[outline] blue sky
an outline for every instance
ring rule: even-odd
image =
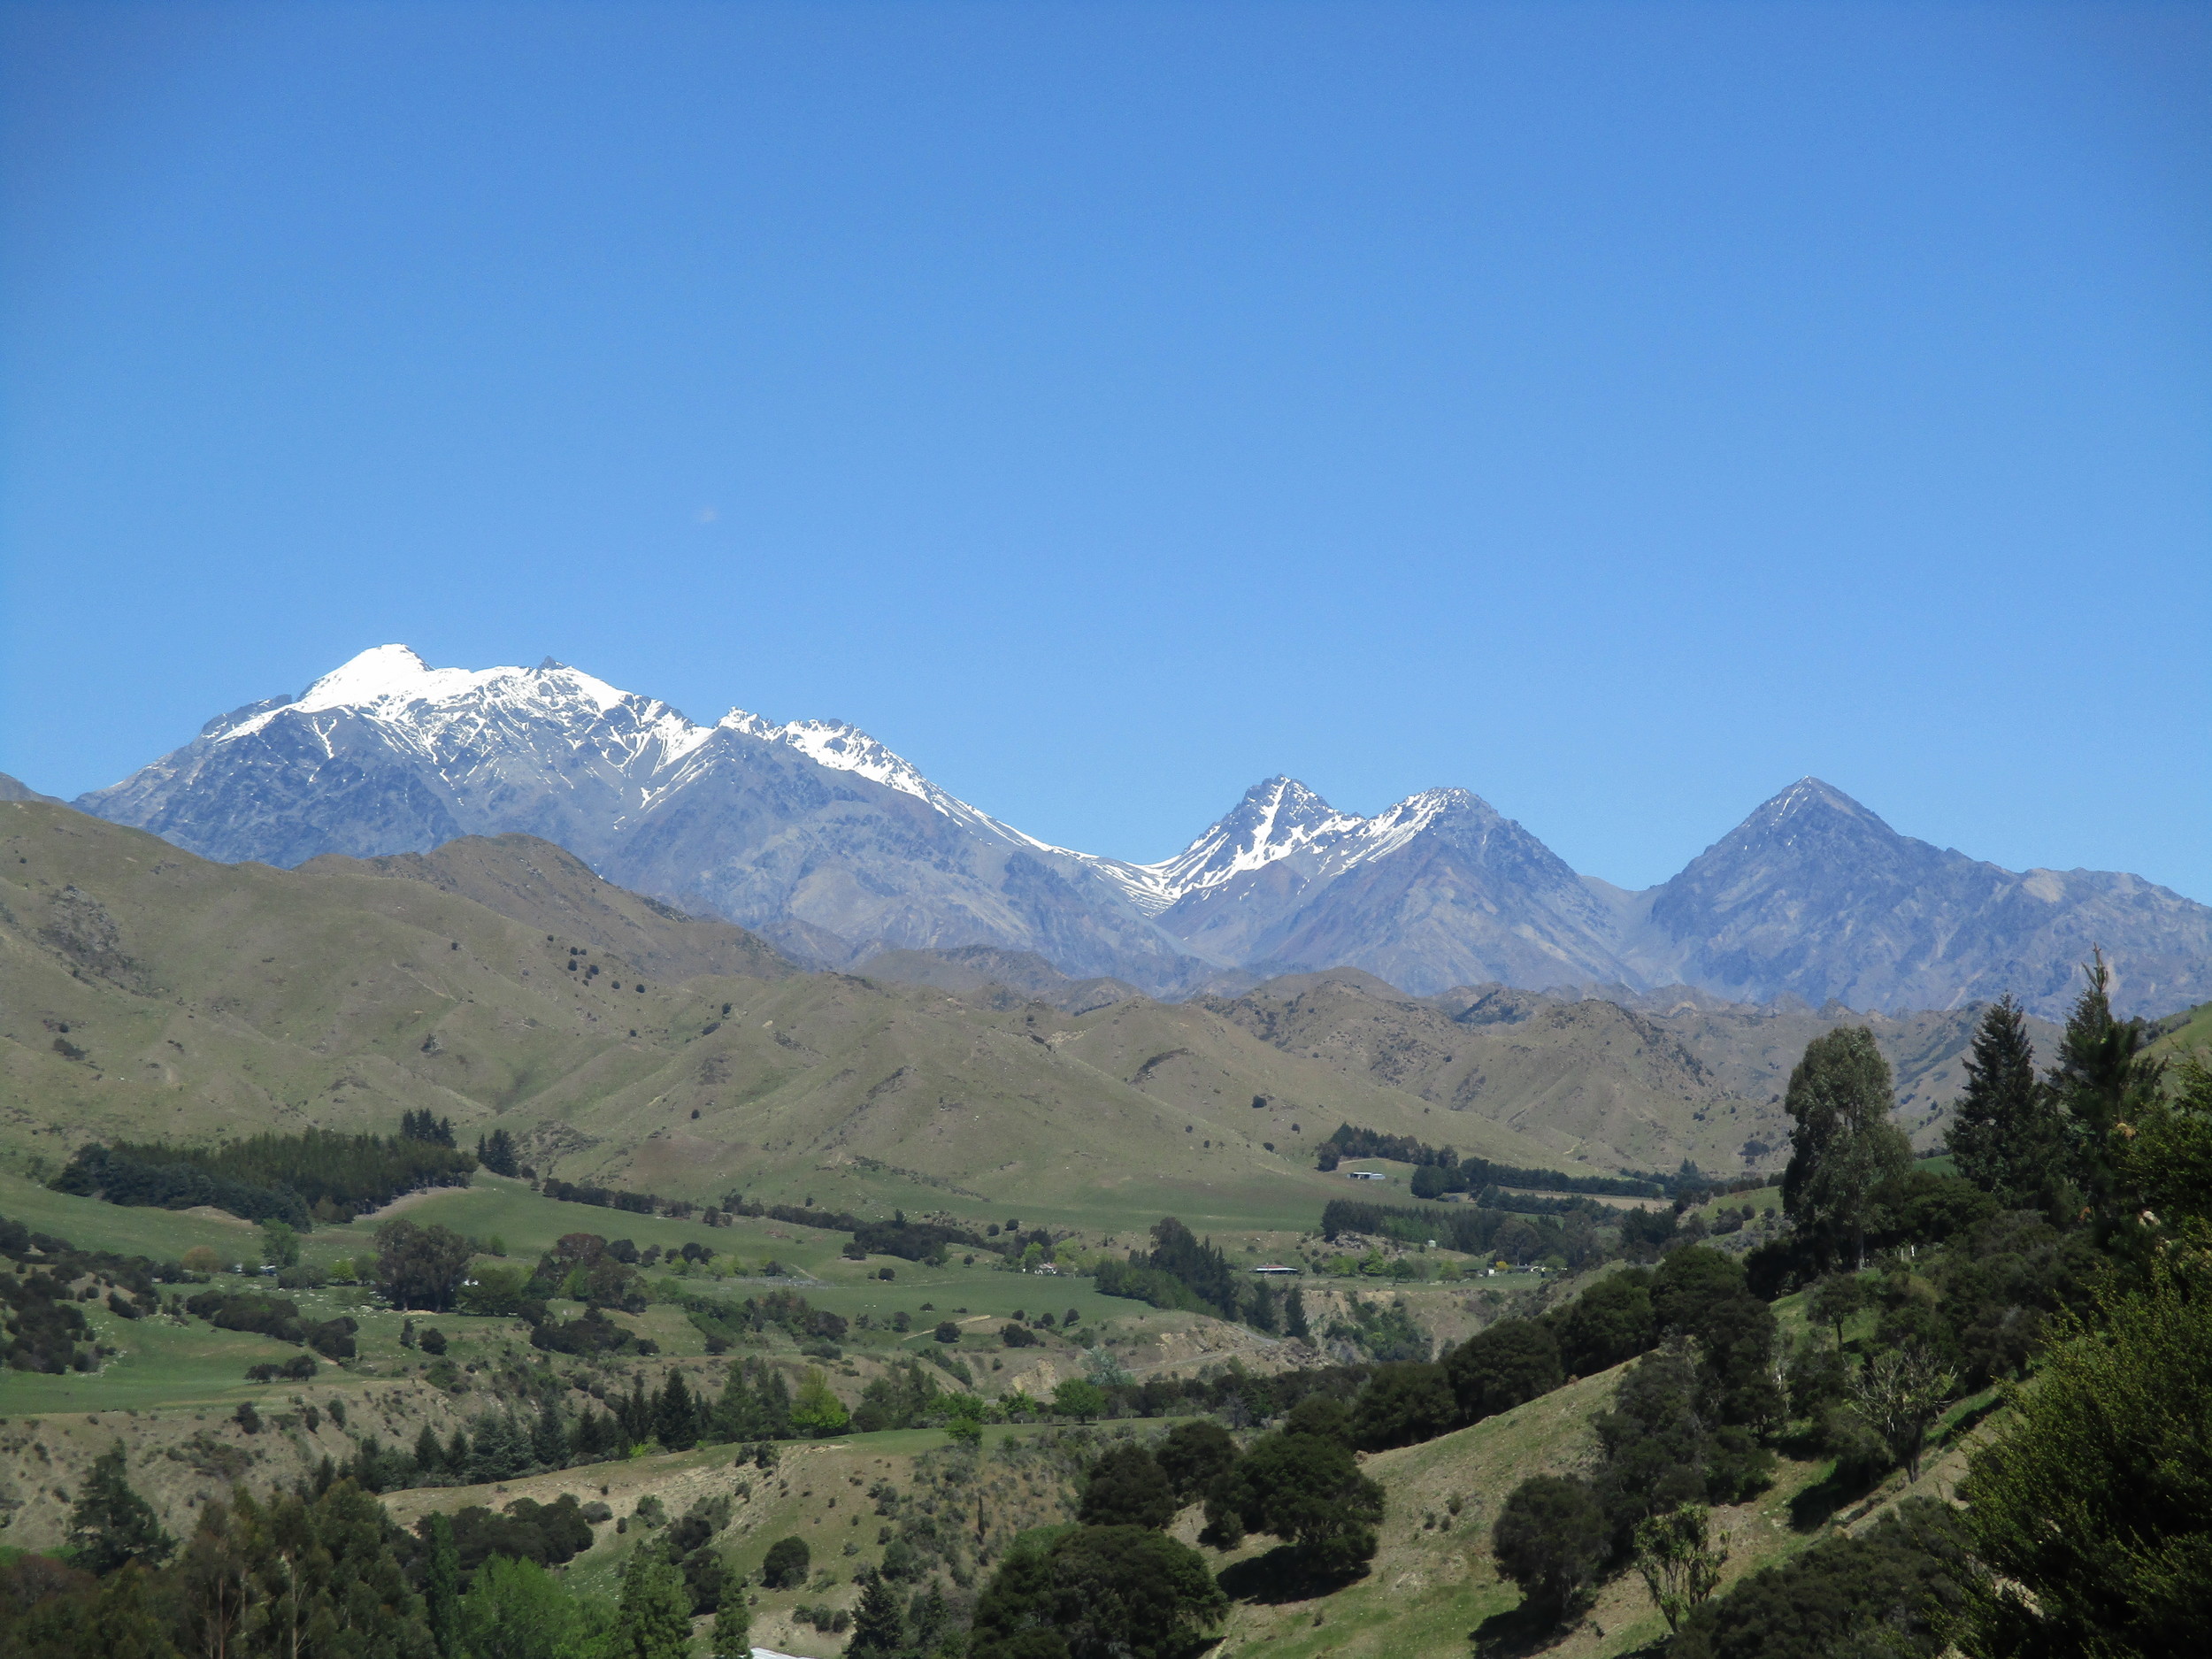
[[[1361,4],[0,6],[1,768],[60,795],[112,781],[227,710],[390,640],[469,667],[556,656],[710,720],[726,708],[853,719],[991,812],[1064,844],[1146,859],[1177,849],[1261,776],[1285,771],[1361,811],[1438,783],[1473,787],[1587,872],[1634,887],[1663,879],[1793,778],[1819,774],[1912,833],[2010,865],[2122,867],[2212,898],[2212,11],[2199,6]]]

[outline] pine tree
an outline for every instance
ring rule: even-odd
[[[733,1365],[719,1400],[712,1409],[711,1430],[714,1439],[727,1443],[745,1440],[754,1434],[757,1412],[755,1399],[740,1366]]]
[[[534,1461],[549,1469],[562,1468],[567,1461],[569,1440],[557,1401],[549,1395],[543,1402],[532,1437],[532,1452]]]
[[[2035,1078],[2033,1050],[2019,1004],[2008,994],[1986,1010],[1977,1029],[1966,1064],[1967,1084],[1955,1111],[1947,1143],[1962,1175],[2016,1209],[2032,1206],[2043,1201],[2064,1164],[2063,1129],[2049,1095]]]
[[[416,1473],[419,1481],[436,1478],[444,1472],[446,1465],[446,1453],[431,1425],[426,1423],[419,1432],[413,1453]]]
[[[151,1506],[130,1487],[126,1476],[126,1451],[119,1440],[94,1461],[70,1514],[69,1541],[80,1565],[96,1574],[105,1574],[131,1563],[157,1568],[175,1551],[175,1541],[162,1531]]]
[[[2109,1005],[2110,970],[2098,950],[2085,969],[2087,981],[2070,1016],[2057,1059],[2047,1080],[2051,1096],[2064,1125],[2072,1174],[2093,1206],[2108,1218],[2126,1202],[2120,1174],[2121,1151],[2137,1120],[2156,1107],[2165,1064],[2142,1055],[2146,1033],[2140,1020],[2116,1020]]]
[[[1784,1209],[1821,1248],[1864,1267],[1866,1233],[1872,1219],[1874,1192],[1885,1180],[1903,1175],[1911,1163],[1910,1142],[1889,1118],[1894,1103],[1891,1071],[1867,1027],[1843,1027],[1812,1040],[1791,1077],[1784,1104],[1793,1120],[1793,1154],[1783,1181]]]
[[[745,1592],[740,1585],[726,1593],[718,1609],[710,1640],[710,1659],[749,1659],[752,1651],[749,1637],[749,1610]]]
[[[1295,1340],[1305,1341],[1310,1340],[1310,1333],[1302,1290],[1294,1286],[1288,1291],[1286,1305],[1286,1328],[1287,1335]]]
[[[759,1432],[765,1438],[778,1440],[792,1437],[790,1391],[780,1371],[770,1368],[760,1389],[757,1418]]]
[[[672,1451],[687,1450],[696,1444],[699,1433],[696,1412],[680,1371],[672,1369],[653,1409],[653,1433],[664,1449]]]
[[[848,1659],[896,1659],[906,1645],[905,1622],[896,1595],[880,1572],[869,1576],[855,1614],[851,1638],[845,1651]]]
[[[642,1373],[634,1376],[632,1393],[622,1399],[618,1409],[618,1417],[627,1445],[637,1445],[653,1437],[653,1413],[651,1402],[646,1396]]]
[[[439,1654],[449,1659],[456,1659],[458,1644],[460,1563],[450,1520],[443,1512],[432,1512],[426,1522],[427,1558],[425,1570],[424,1590],[426,1612]]]
[[[616,1621],[611,1647],[618,1659],[688,1659],[691,1652],[691,1624],[688,1598],[678,1572],[661,1550],[641,1548],[633,1553],[623,1577]]]

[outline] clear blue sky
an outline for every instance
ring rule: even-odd
[[[2212,901],[2212,9],[2205,6],[1359,4],[0,5],[5,199],[0,230],[0,548],[5,561],[0,768],[63,795],[113,780],[226,711],[390,640],[470,667],[557,657],[710,720],[727,707],[856,721],[956,792],[1035,833],[1104,853],[1160,857],[1279,770],[1361,811],[1438,783],[1473,787],[1586,871],[1633,887],[1662,879],[1799,774],[1822,775],[1910,833],[2006,864],[2128,868]]]

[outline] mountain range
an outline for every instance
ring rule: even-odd
[[[1634,893],[1577,872],[1523,826],[1463,788],[1426,790],[1369,818],[1341,810],[1286,776],[1263,780],[1175,857],[1144,865],[1047,844],[952,795],[864,733],[836,721],[772,722],[735,709],[710,726],[549,658],[536,668],[434,669],[403,645],[367,650],[292,697],[259,701],[210,721],[191,742],[74,804],[214,860],[294,866],[328,854],[370,857],[425,852],[461,837],[525,833],[566,848],[612,883],[758,933],[804,964],[846,968],[891,952],[1023,951],[1079,979],[1117,979],[1158,995],[1242,988],[1281,972],[1354,966],[1417,996],[1471,985],[1602,987],[1619,996],[1682,984],[1741,1003],[1786,999],[1890,1011],[1963,1008],[2009,990],[2040,1016],[2062,1015],[2093,945],[2114,964],[2119,1007],[2153,1015],[2212,997],[2212,909],[2131,874],[2073,870],[2012,872],[1901,834],[1840,791],[1809,777],[1778,793],[1666,883]]]

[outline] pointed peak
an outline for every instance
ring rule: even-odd
[[[324,706],[367,702],[416,687],[434,672],[418,653],[403,643],[391,643],[366,649],[313,681],[296,701]]]
[[[1778,823],[1809,812],[1826,811],[1880,824],[1878,815],[1839,789],[1809,774],[1794,782],[1755,810],[1751,818],[1766,823]]]

